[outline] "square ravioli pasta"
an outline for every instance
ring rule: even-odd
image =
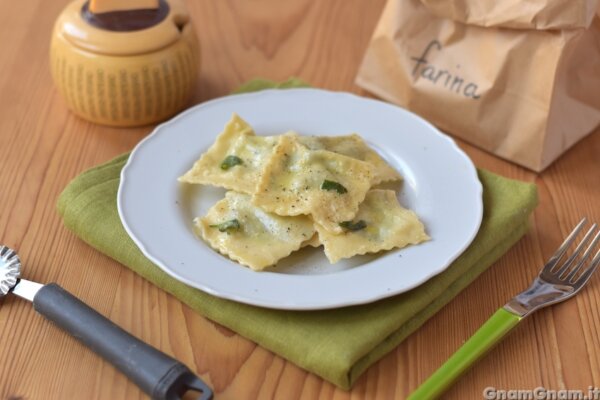
[[[331,263],[335,263],[341,259],[347,258],[368,253],[373,253],[394,248],[401,248],[411,244],[417,244],[430,239],[425,232],[423,225],[413,211],[404,208],[399,204],[395,191],[376,189],[368,192],[353,221],[347,221],[343,223],[346,230],[343,234],[333,234],[328,230],[318,224],[315,226],[319,236],[319,241],[323,244],[325,253]]]
[[[401,175],[373,150],[366,143],[358,134],[352,134],[341,136],[299,136],[298,141],[311,150],[327,150],[370,163],[374,167],[374,171],[371,185],[373,186],[384,182],[397,181],[402,179]]]
[[[265,168],[252,200],[255,205],[280,215],[310,215],[314,221],[331,232],[339,233],[343,231],[339,224],[353,218],[371,185],[374,167],[369,163],[326,150],[310,150],[298,142],[296,134],[288,134],[280,136],[280,141]]]
[[[312,220],[306,216],[281,216],[267,212],[253,205],[249,195],[231,191],[226,193],[225,198],[216,203],[208,212],[206,216],[195,220],[196,232],[216,250],[234,260],[255,270],[260,270],[273,265],[279,260],[304,246],[311,244],[314,239],[315,230]]]
[[[194,164],[192,168],[179,178],[180,182],[196,184],[208,184],[223,187],[227,189],[250,194],[254,192],[262,170],[266,162],[270,157],[278,141],[277,137],[256,136],[252,128],[235,113],[225,127],[223,132],[219,134],[214,143]]]

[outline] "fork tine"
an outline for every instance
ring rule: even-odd
[[[600,250],[598,250],[591,262],[590,266],[584,271],[578,279],[574,282],[577,286],[582,287],[589,279],[596,269],[597,267],[600,263]]]
[[[598,225],[594,223],[577,246],[573,253],[561,267],[556,271],[555,275],[560,278],[566,271],[568,271],[571,266],[577,257],[583,250],[584,247],[595,232]],[[593,239],[591,246],[592,247],[588,247],[585,254],[588,254],[587,251],[591,252],[590,248],[592,248],[595,243],[597,237]]]
[[[547,271],[552,271],[555,267],[560,259],[571,245],[575,238],[583,227],[588,219],[584,217],[572,231],[558,249],[551,257],[543,269]]]
[[[570,282],[575,280],[574,279],[574,278],[578,271],[580,270],[587,259],[592,253],[594,249],[596,244],[600,238],[600,232],[598,232],[593,239],[582,256],[578,264],[569,274],[565,279],[566,280]]]

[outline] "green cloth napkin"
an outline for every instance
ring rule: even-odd
[[[479,177],[483,185],[484,216],[480,231],[471,245],[448,269],[412,291],[370,304],[323,311],[285,311],[260,308],[218,298],[187,286],[172,278],[144,257],[123,229],[117,210],[116,200],[121,170],[129,157],[125,154],[81,174],[66,187],[58,200],[58,209],[66,226],[82,239],[103,253],[113,258],[176,297],[206,317],[223,325],[296,364],[347,390],[368,367],[394,348],[475,279],[510,248],[527,230],[528,217],[537,203],[536,186],[508,179],[480,170]],[[247,88],[266,88],[263,80],[258,86],[248,85]]]

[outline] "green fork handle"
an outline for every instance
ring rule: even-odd
[[[479,328],[477,332],[436,371],[419,387],[408,397],[408,400],[431,400],[439,397],[465,372],[479,359],[484,355],[521,321],[522,317],[516,315],[502,308],[500,308]]]

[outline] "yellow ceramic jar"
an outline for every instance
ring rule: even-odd
[[[56,85],[72,111],[83,118],[96,123],[115,126],[139,126],[164,120],[182,110],[188,102],[194,90],[199,68],[199,47],[187,12],[179,0],[160,1],[162,15],[154,15],[155,21],[142,20],[142,24],[135,24],[135,20],[125,15],[126,27],[113,20],[90,19],[87,1],[77,0],[67,6],[58,19],[53,32],[50,52],[52,75]]]

